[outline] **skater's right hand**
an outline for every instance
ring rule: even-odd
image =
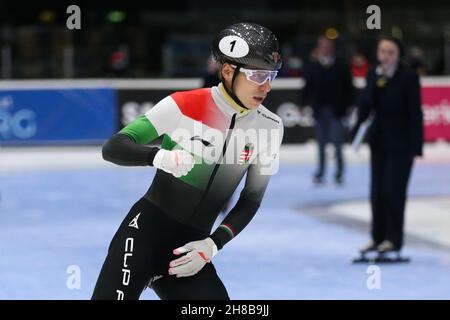
[[[209,237],[203,240],[190,242],[174,250],[173,252],[175,255],[186,254],[177,259],[173,260],[169,263],[169,274],[178,277],[188,277],[197,274],[205,265],[205,264],[210,262],[213,256],[217,255],[217,247],[213,240]]]
[[[188,152],[184,150],[174,150],[170,151],[168,150],[160,149],[156,154],[153,161],[153,166],[164,171],[169,173],[178,178],[185,175],[193,168],[195,161],[192,155]]]

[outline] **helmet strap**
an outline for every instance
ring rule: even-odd
[[[232,77],[231,84],[231,90],[226,86],[224,81],[222,80],[223,85],[226,91],[233,100],[241,107],[247,110],[250,108],[245,107],[243,104],[236,95],[234,90],[234,86],[236,78],[240,71],[241,65],[239,64],[233,63],[236,64],[236,68],[234,73]]]

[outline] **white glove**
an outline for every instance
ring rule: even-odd
[[[188,152],[184,150],[174,150],[170,151],[162,149],[160,149],[156,154],[153,161],[153,166],[164,171],[169,173],[178,178],[185,175],[193,168],[195,161],[192,155]]]
[[[200,271],[204,267],[206,263],[210,262],[212,257],[217,253],[217,247],[213,240],[209,237],[205,239],[198,241],[190,242],[181,247],[177,248],[172,252],[176,255],[179,255],[188,252],[187,254],[177,259],[170,262],[169,265],[170,266],[169,273],[171,275],[175,275],[178,277],[186,277],[194,275]]]

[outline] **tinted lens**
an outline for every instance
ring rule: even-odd
[[[251,70],[251,72],[247,73],[247,76],[248,80],[253,81],[253,82],[259,84],[257,85],[261,85],[265,83],[268,78],[271,83],[275,78],[278,72],[274,71],[256,70]]]
[[[272,71],[270,74],[270,82],[272,82],[276,77],[278,72],[276,71]]]

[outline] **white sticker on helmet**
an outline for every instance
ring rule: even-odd
[[[228,35],[230,36],[226,36],[220,40],[219,45],[219,50],[224,54],[230,57],[235,58],[240,58],[244,57],[248,54],[249,50],[249,47],[246,41],[239,37],[234,35]]]

